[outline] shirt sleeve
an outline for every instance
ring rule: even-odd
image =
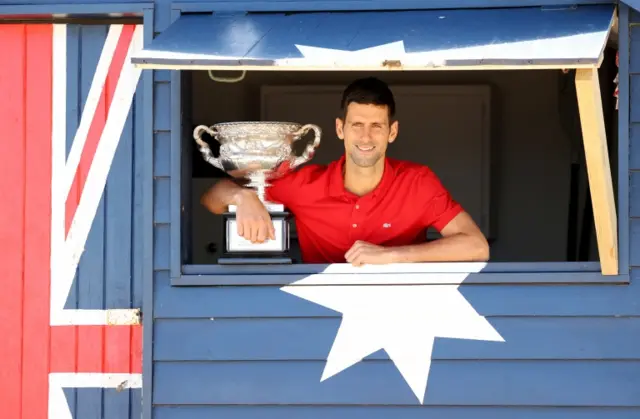
[[[421,175],[420,184],[421,188],[419,194],[426,197],[426,200],[423,207],[423,220],[425,228],[433,227],[440,232],[453,218],[463,211],[462,207],[451,195],[436,175],[431,170],[427,170]]]
[[[303,185],[305,176],[304,169],[292,171],[281,177],[269,181],[270,186],[266,188],[266,199],[272,202],[281,204],[290,209],[296,206],[296,203],[300,195],[300,189]]]

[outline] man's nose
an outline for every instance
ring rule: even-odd
[[[364,130],[363,134],[361,139],[364,141],[372,141],[373,136],[371,134],[371,128],[366,127]]]

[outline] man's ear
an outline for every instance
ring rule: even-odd
[[[338,137],[340,140],[344,140],[344,123],[342,119],[340,118],[336,118],[335,122],[336,126],[336,133]]]
[[[390,127],[389,142],[390,143],[394,142],[397,137],[398,133],[399,124],[398,120],[394,120],[396,121],[393,121]]]

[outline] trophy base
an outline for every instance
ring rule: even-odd
[[[235,208],[229,210],[230,211],[223,214],[224,222],[225,245],[222,257],[218,259],[218,264],[224,265],[257,264],[265,265],[266,264],[289,264],[293,263],[293,259],[289,256],[290,246],[288,217],[289,213],[280,208],[278,212],[270,212],[275,231],[275,240],[268,240],[262,243],[252,243],[237,234],[237,226]]]

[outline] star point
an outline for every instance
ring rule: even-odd
[[[311,46],[298,44],[294,44],[304,57],[285,60],[290,64],[297,62],[303,62],[308,65],[332,63],[337,66],[360,65],[379,65],[382,57],[386,60],[402,59],[406,54],[403,40],[356,50],[348,50]]]
[[[424,400],[431,365],[433,348],[436,337],[504,342],[503,338],[484,317],[480,315],[460,293],[457,285],[306,285],[304,279],[282,288],[283,291],[343,314],[342,320],[327,359],[320,382],[324,382],[381,349],[385,351],[421,404]]]

